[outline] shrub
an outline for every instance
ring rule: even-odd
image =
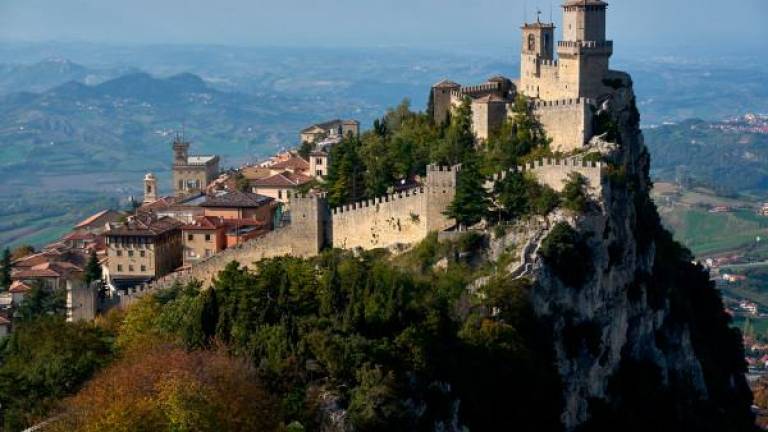
[[[592,267],[589,250],[586,243],[576,231],[568,223],[561,222],[556,225],[542,243],[539,252],[545,263],[552,269],[553,273],[567,285],[580,288],[587,279]]]
[[[571,211],[579,213],[583,212],[587,209],[588,201],[587,189],[588,181],[584,176],[576,172],[570,172],[562,193],[563,201],[563,206]]]

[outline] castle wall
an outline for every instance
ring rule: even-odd
[[[603,171],[603,164],[600,162],[589,162],[574,158],[572,159],[548,159],[536,161],[523,166],[518,166],[510,169],[509,171],[514,171],[528,173],[534,176],[539,183],[546,185],[558,192],[562,191],[570,173],[575,172],[579,173],[587,179],[587,190],[590,195],[597,197],[602,194]],[[493,189],[493,181],[499,180],[505,178],[507,172],[496,173],[492,180],[486,183],[486,188]]]
[[[453,226],[454,222],[443,213],[455,196],[455,189],[459,167],[444,167],[428,165],[425,186],[348,205],[331,210],[332,242],[333,247],[370,249],[420,241],[431,231],[439,231]]]
[[[539,101],[534,104],[534,112],[551,140],[551,149],[555,151],[568,152],[578,149],[583,146],[592,135],[592,118],[591,99],[580,98],[549,101]]]
[[[397,194],[393,194],[333,209],[331,217],[333,230],[333,247],[346,249],[355,248],[371,249],[379,247],[384,247],[399,243],[411,243],[423,239],[427,234],[426,196],[423,188],[416,188]]]

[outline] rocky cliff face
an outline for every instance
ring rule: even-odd
[[[603,104],[600,115],[609,129],[606,134],[593,140],[587,152],[600,152],[609,163],[601,197],[586,214],[576,215],[558,211],[492,242],[491,255],[503,249],[504,243],[517,243],[521,262],[509,266],[512,277],[526,275],[537,281],[532,295],[535,312],[553,325],[556,361],[563,384],[563,410],[561,419],[566,430],[724,430],[752,430],[753,419],[749,410],[751,398],[744,376],[743,349],[738,332],[731,330],[718,293],[710,284],[706,271],[692,263],[688,252],[674,242],[662,227],[649,195],[651,184],[648,175],[650,158],[644,145],[630,77],[621,74],[621,84]],[[546,256],[542,249],[557,223],[565,223],[573,228],[582,246],[578,255]],[[568,277],[569,272],[586,274],[581,278]]]

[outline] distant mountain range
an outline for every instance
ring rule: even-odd
[[[272,100],[237,93],[223,92],[209,87],[200,77],[190,74],[182,74],[166,78],[156,78],[144,73],[132,73],[95,85],[71,81],[41,93],[11,93],[0,98],[0,179],[16,177],[20,173],[42,176],[66,173],[166,170],[170,162],[169,142],[173,134],[184,128],[186,134],[194,143],[194,152],[215,152],[226,156],[234,164],[237,158],[271,150],[268,145],[294,146],[296,131],[308,121],[310,116],[299,109],[306,101],[282,99],[279,104]]]
[[[0,94],[25,91],[32,92],[42,92],[68,81],[76,81],[88,84],[94,85],[119,76],[138,71],[138,69],[129,67],[115,67],[99,69],[86,67],[66,59],[58,58],[49,58],[38,62],[29,64],[0,64]]]

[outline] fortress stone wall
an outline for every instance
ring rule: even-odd
[[[588,186],[587,191],[592,197],[599,197],[602,193],[604,165],[602,162],[592,162],[586,161],[576,158],[569,158],[567,159],[546,159],[515,167],[510,169],[509,172],[516,172],[529,173],[534,176],[539,183],[546,185],[558,192],[562,191],[570,173],[577,172],[587,179]],[[502,172],[494,175],[492,180],[486,183],[487,188],[492,188],[494,182],[505,178],[508,172]]]
[[[537,100],[533,105],[535,114],[545,130],[548,136],[552,141],[550,146],[553,151],[569,152],[581,148],[589,139],[592,135],[593,111],[594,102],[587,98],[575,98],[549,101]]]
[[[430,231],[440,231],[454,225],[453,221],[446,217],[443,213],[455,196],[455,189],[459,167],[445,167],[428,165],[425,184],[421,187],[411,189],[401,192],[336,208],[331,211],[332,247],[370,249],[417,242],[423,239]]]

